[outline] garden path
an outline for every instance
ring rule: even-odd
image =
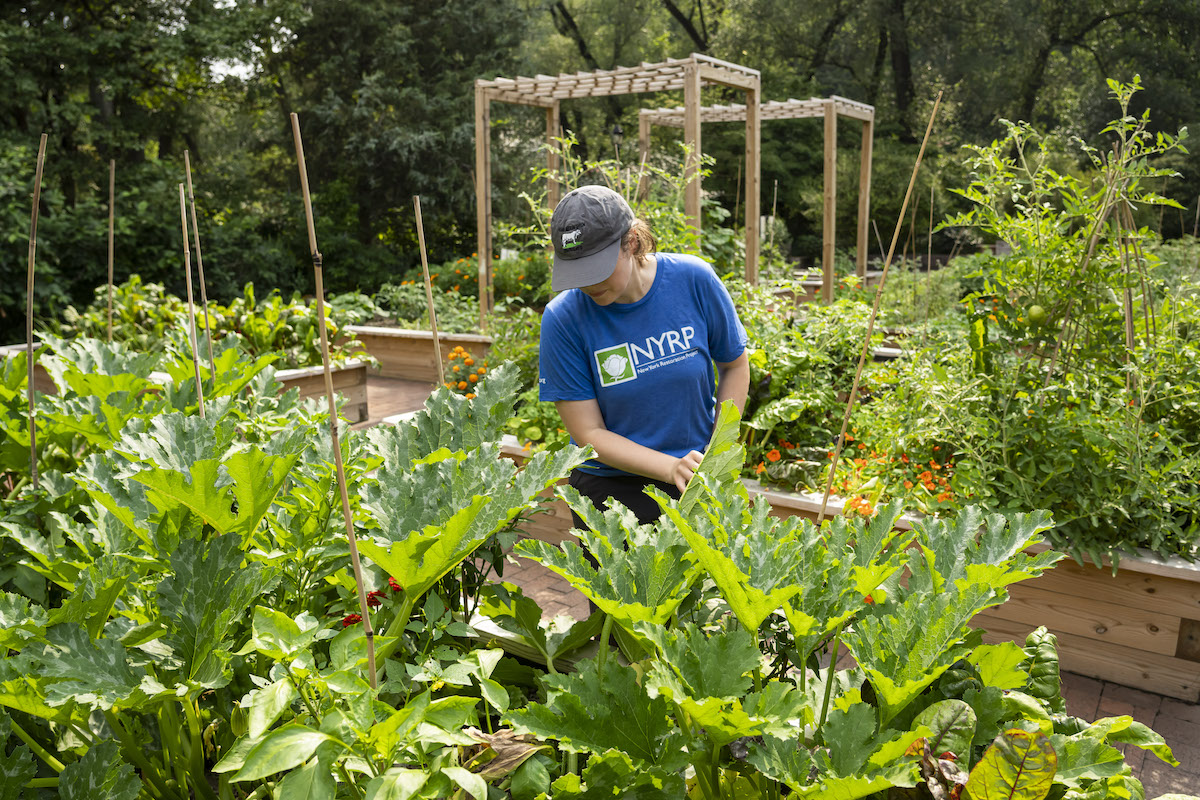
[[[1193,704],[1064,671],[1062,691],[1070,714],[1091,720],[1108,716],[1129,715],[1160,733],[1171,747],[1181,766],[1172,768],[1135,747],[1127,746],[1126,758],[1134,773],[1144,783],[1146,799],[1152,800],[1165,794],[1176,793],[1200,796],[1200,704]],[[526,595],[535,600],[548,616],[566,614],[582,620],[589,614],[585,597],[559,576],[537,563],[525,558],[513,558],[504,570],[503,580],[521,586]],[[386,417],[421,408],[432,387],[424,382],[372,377],[368,377],[368,399],[370,418],[355,428],[378,424]]]

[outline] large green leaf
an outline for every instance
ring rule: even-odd
[[[1055,781],[1073,789],[1083,788],[1085,784],[1115,776],[1129,770],[1122,752],[1098,739],[1085,733],[1068,736],[1050,734],[1049,742],[1057,756],[1058,763]]]
[[[914,729],[922,725],[930,729],[929,744],[932,752],[939,755],[946,752],[950,752],[964,759],[970,754],[970,750],[975,734],[977,722],[975,713],[971,706],[962,700],[948,699],[929,706],[914,718],[913,725]]]
[[[68,765],[60,775],[59,796],[63,800],[95,800],[100,797],[109,800],[135,800],[142,789],[142,782],[134,773],[134,769],[120,758],[117,744],[112,741],[105,741],[91,747],[79,760]]]
[[[767,617],[804,589],[793,580],[806,556],[799,532],[802,522],[795,518],[781,520],[771,516],[769,503],[762,499],[750,506],[744,491],[722,485],[712,486],[704,474],[696,474],[688,486],[696,485],[696,510],[687,518],[671,504],[659,499],[665,517],[680,533],[691,547],[693,555],[715,583],[743,627],[755,631]]]
[[[556,780],[552,786],[554,800],[611,800],[615,798],[634,800],[676,800],[687,796],[687,790],[681,775],[658,768],[636,764],[625,754],[617,750],[611,750],[603,754],[589,758],[587,766],[580,775],[569,773]]]
[[[971,771],[965,791],[972,800],[1041,800],[1048,794],[1054,783],[1058,759],[1049,739],[1044,734],[1012,729],[999,735]]]
[[[316,756],[299,768],[291,771],[277,784],[275,796],[292,800],[335,800],[336,784],[327,765],[321,763],[320,758]]]
[[[192,539],[183,541],[170,558],[174,574],[162,580],[156,591],[159,610],[168,630],[163,640],[185,664],[181,674],[186,681],[203,686],[213,686],[221,681],[233,642],[225,640],[235,623],[245,617],[252,604],[269,586],[273,576],[260,563],[245,564],[240,538],[234,534],[213,537],[206,542]]]
[[[639,765],[652,765],[667,770],[683,769],[688,760],[682,749],[684,740],[670,719],[671,703],[664,697],[649,698],[634,669],[609,661],[600,674],[596,661],[581,662],[578,672],[568,675],[548,675],[543,678],[549,692],[545,704],[532,703],[523,709],[509,713],[505,718],[517,732],[532,734],[541,739],[554,739],[567,751],[600,754],[613,748],[626,753]]]
[[[475,386],[476,397],[470,400],[440,387],[426,401],[425,407],[409,420],[394,427],[376,426],[368,431],[367,436],[373,451],[382,458],[387,467],[402,472],[409,471],[415,462],[441,449],[455,452],[476,450],[484,444],[501,440],[506,422],[512,417],[513,400],[519,389],[519,376],[516,366],[503,364],[494,369]]]
[[[0,717],[0,753],[0,800],[18,800],[24,790],[25,784],[37,774],[37,768],[32,753],[26,745],[15,747],[9,755],[5,756],[3,743],[8,739],[8,717]]]
[[[695,574],[695,565],[681,536],[669,526],[640,526],[632,512],[615,502],[603,514],[571,487],[559,490],[559,494],[583,519],[589,530],[579,531],[581,546],[565,541],[561,546],[530,539],[519,542],[514,551],[538,561],[567,580],[620,625],[630,630],[637,621],[666,622],[687,595]]]
[[[322,744],[329,743],[340,746],[339,742],[329,735],[302,725],[288,725],[269,734],[246,756],[245,762],[231,780],[235,782],[257,780],[298,766],[306,762]]]
[[[601,631],[603,615],[597,612],[581,622],[560,613],[552,619],[543,619],[542,610],[535,601],[525,596],[519,587],[506,583],[485,585],[480,593],[478,611],[491,619],[508,632],[514,634],[539,651],[548,665],[589,643]]]
[[[1106,741],[1120,743],[1131,744],[1152,753],[1165,762],[1173,766],[1178,766],[1179,762],[1173,755],[1171,748],[1167,745],[1164,738],[1144,724],[1136,721],[1128,715],[1098,719],[1089,726],[1087,733],[1093,736],[1102,736]]]
[[[83,627],[75,622],[51,627],[46,634],[47,646],[40,659],[40,673],[48,678],[56,679],[46,685],[46,697],[51,704],[59,705],[70,700],[80,704],[106,710],[119,705],[137,705],[146,695],[140,690],[147,673],[144,669],[131,665],[126,649],[121,643],[106,637],[93,641]]]
[[[969,622],[993,596],[988,586],[969,585],[961,587],[948,587],[943,593],[934,595],[911,595],[885,615],[861,617],[854,626],[843,633],[843,640],[869,679],[880,701],[883,721],[888,722],[956,661],[968,655],[979,642],[979,634],[969,628]]]
[[[383,774],[372,779],[366,786],[365,800],[408,800],[416,795],[425,785],[430,777],[429,773],[424,770],[392,768]]]
[[[158,495],[186,506],[219,532],[250,536],[270,507],[299,456],[295,454],[280,456],[268,455],[257,449],[234,453],[225,460],[206,459],[193,462],[186,473],[154,467],[132,475],[132,479],[147,486],[155,492],[150,498],[157,503]]]
[[[49,622],[49,617],[45,609],[20,595],[0,591],[0,653],[9,650],[22,650],[26,642],[37,639],[43,635]]]
[[[738,480],[745,458],[745,448],[740,443],[740,414],[732,401],[725,400],[718,411],[712,435],[696,473],[706,477],[711,485],[735,485],[737,490],[745,491]],[[685,515],[690,514],[704,491],[700,484],[689,483],[679,501],[680,512]]]

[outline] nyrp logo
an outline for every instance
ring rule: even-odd
[[[643,345],[629,342],[594,351],[594,355],[599,373],[602,387],[613,386],[636,378],[640,372],[671,365],[694,356],[699,352],[690,344],[695,337],[695,329],[691,326],[684,326],[679,330],[664,331],[657,336],[647,336]]]
[[[612,386],[637,378],[628,343],[623,344],[593,352],[599,372],[602,387]]]

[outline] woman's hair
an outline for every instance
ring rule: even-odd
[[[657,251],[657,242],[647,222],[637,217],[633,222],[628,230],[623,236],[621,242],[622,249],[629,253],[640,263],[644,257]]]

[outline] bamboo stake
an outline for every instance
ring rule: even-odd
[[[108,278],[107,319],[107,341],[111,342],[113,338],[113,308],[114,286],[114,233],[115,211],[115,159],[110,159],[109,190],[108,249]]]
[[[205,408],[202,381],[199,363],[192,284],[191,278],[190,255],[188,240],[186,205],[184,193],[184,184],[180,183],[179,188],[180,209],[185,271],[185,279],[188,304],[189,332],[197,391],[199,416],[205,419]]]
[[[923,140],[919,150],[905,195],[876,292],[867,332],[862,346],[856,371],[830,467],[829,475],[820,510],[816,521],[818,526],[822,523],[825,517],[827,504],[832,491],[838,463],[843,447],[874,328],[889,267],[906,218],[908,205],[927,143],[930,136],[943,93],[940,90],[935,101]]]
[[[190,205],[192,228],[195,246],[197,267],[197,275],[200,286],[205,323],[205,327],[210,373],[215,374],[215,363],[212,346],[212,332],[211,319],[209,315],[199,233],[198,228],[196,206],[193,189],[190,164],[189,152],[185,149],[184,154],[187,189]]]
[[[424,283],[435,354],[435,361],[437,368],[439,385],[445,385],[444,369],[432,292],[423,227],[420,199],[418,195],[413,197],[419,245],[424,279]]]
[[[1193,238],[1196,238],[1200,232],[1200,195],[1197,196],[1197,210],[1193,230]]]
[[[28,423],[30,438],[31,472],[31,480],[34,490],[39,489],[39,477],[36,453],[36,419],[34,401],[33,307],[35,267],[36,233],[39,211],[41,187],[48,134],[42,133],[40,140],[35,172],[30,232],[28,248],[27,303],[27,319],[26,332]]]
[[[366,638],[370,685],[373,690],[378,688],[375,655],[374,632],[370,618],[356,537],[354,531],[338,431],[338,419],[336,411],[330,365],[328,338],[325,321],[323,290],[322,258],[318,249],[312,207],[298,115],[293,112],[290,116],[298,164],[310,248],[314,268],[318,323],[323,361],[323,367],[330,422],[330,433],[343,514],[358,598]]]
[[[926,277],[926,300],[924,314],[922,337],[923,346],[927,340],[929,314],[932,301],[932,240],[934,209],[934,187],[931,181],[929,208],[929,220],[927,242],[927,254]]]
[[[881,259],[885,257],[885,253],[880,234],[875,220],[872,217],[871,222],[876,237]]]

